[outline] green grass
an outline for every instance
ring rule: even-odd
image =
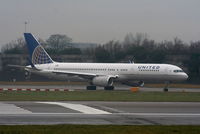
[[[29,91],[6,91],[0,92],[0,101],[144,101],[149,102],[147,101],[154,102],[200,102],[200,93],[178,92],[141,92],[121,91],[88,91],[85,90],[81,91],[75,91],[57,92],[59,91],[51,92],[41,92],[37,91],[33,92]]]
[[[200,130],[200,126],[134,126],[116,125],[55,125],[51,126],[47,125],[38,126],[40,125],[35,126],[29,125],[25,126],[20,125],[16,126],[0,126],[0,134],[199,134]]]

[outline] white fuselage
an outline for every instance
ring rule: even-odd
[[[69,72],[88,73],[95,74],[99,76],[112,75],[118,76],[119,77],[115,80],[118,81],[130,81],[134,80],[141,81],[179,81],[186,80],[188,77],[186,73],[182,71],[182,69],[176,66],[168,64],[141,64],[121,63],[61,63],[55,62],[53,63],[48,64],[34,65],[38,68],[37,69],[45,70],[47,71],[43,71],[35,72],[35,73],[46,76],[52,78],[67,80],[70,79],[76,79],[81,80],[82,78],[74,76],[72,77],[68,75],[58,74],[53,73],[53,71],[64,71]]]

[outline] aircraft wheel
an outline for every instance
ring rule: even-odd
[[[165,84],[165,86],[163,90],[164,92],[168,92],[168,90],[170,82],[168,81],[166,81]]]
[[[164,92],[168,92],[168,88],[164,88],[163,90]]]
[[[91,86],[87,86],[87,90],[96,90],[96,86],[90,85]]]
[[[103,88],[105,89],[103,90],[114,90],[114,86],[107,86]]]

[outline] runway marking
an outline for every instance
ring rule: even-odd
[[[0,114],[29,114],[33,112],[24,109],[13,104],[0,103]]]
[[[38,102],[36,103],[49,104],[58,105],[63,107],[78,111],[85,114],[113,114],[106,111],[101,110],[94,108],[84,105],[80,104],[65,103],[57,102]]]
[[[119,114],[127,115],[131,115],[146,116],[200,116],[200,113],[115,113],[117,114],[121,115]]]

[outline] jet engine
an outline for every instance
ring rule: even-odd
[[[98,86],[106,87],[107,86],[112,86],[113,84],[113,77],[109,76],[96,76],[98,77],[94,77],[92,81],[92,84]]]
[[[140,87],[144,86],[144,81],[124,81],[126,82],[122,82],[122,84],[135,87]]]

